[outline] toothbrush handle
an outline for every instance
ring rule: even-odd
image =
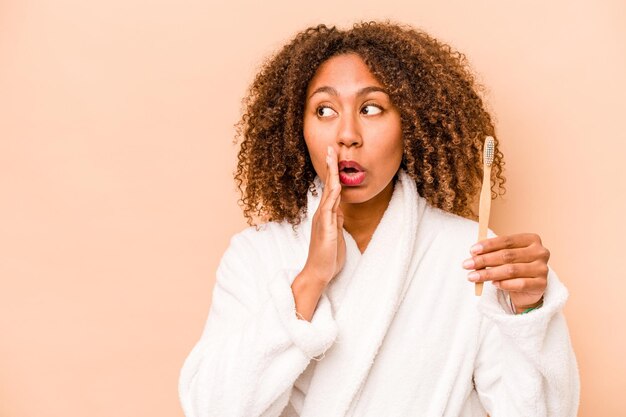
[[[491,166],[484,165],[483,179],[479,205],[479,229],[478,242],[487,238],[488,226],[489,222],[491,199]],[[478,296],[482,295],[483,282],[477,282],[475,285],[475,295]]]

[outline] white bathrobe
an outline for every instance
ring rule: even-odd
[[[344,230],[347,253],[345,265],[322,294],[311,322],[297,319],[291,284],[304,265],[308,254],[312,216],[318,206],[324,184],[316,177],[318,196],[308,195],[308,215],[295,233],[287,222],[268,222],[258,232],[253,225],[233,236],[217,270],[210,311],[203,333],[182,367],[179,383],[180,401],[187,417],[279,417],[394,417],[399,416],[450,417],[558,417],[575,417],[578,409],[580,384],[577,363],[562,310],[569,292],[550,268],[543,307],[521,315],[512,314],[503,293],[487,281],[481,297],[474,295],[474,285],[461,265],[478,236],[478,223],[430,206],[417,192],[414,181],[401,169],[389,205],[363,255],[351,235]]]

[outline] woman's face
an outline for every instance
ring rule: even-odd
[[[400,113],[391,102],[384,88],[371,73],[365,63],[357,54],[349,53],[335,56],[322,63],[309,84],[307,91],[304,115],[304,137],[315,171],[324,182],[327,174],[326,163],[327,146],[331,145],[337,155],[342,186],[342,203],[360,203],[370,200],[388,186],[399,168],[403,154],[403,146]],[[355,161],[363,172],[351,172],[355,169],[343,169],[346,161]]]

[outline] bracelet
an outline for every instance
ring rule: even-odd
[[[525,309],[524,311],[520,313],[515,313],[519,315],[524,314],[525,314],[531,311],[539,308],[542,307],[544,298],[542,296],[538,303],[540,303],[539,304],[533,307]]]
[[[525,314],[529,312],[538,308],[540,307],[538,306],[539,307],[535,307],[527,309],[520,313],[518,314],[522,315],[520,314]]]

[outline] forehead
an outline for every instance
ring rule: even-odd
[[[322,63],[318,68],[307,89],[307,98],[313,90],[323,86],[330,86],[338,90],[340,94],[344,93],[348,94],[364,86],[383,86],[370,71],[366,64],[360,56],[354,53],[347,53],[332,57]]]

